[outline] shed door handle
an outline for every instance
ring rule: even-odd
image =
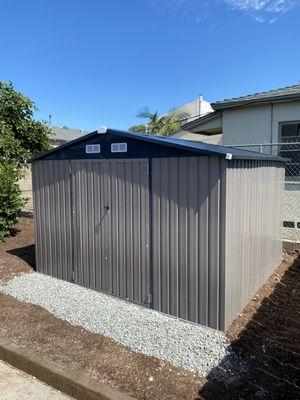
[[[104,219],[109,212],[109,206],[105,206],[103,207],[105,211],[103,215],[100,220],[99,225],[100,227]]]

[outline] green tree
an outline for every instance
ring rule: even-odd
[[[138,132],[145,132],[158,135],[164,136],[168,136],[177,131],[181,129],[181,122],[185,119],[189,117],[188,113],[176,110],[172,110],[168,113],[162,116],[159,115],[157,111],[155,113],[151,113],[148,107],[146,107],[136,115],[140,118],[148,120],[144,125],[136,125],[129,128],[131,130]]]
[[[49,137],[52,133],[46,124],[33,120],[33,114],[37,109],[34,103],[28,98],[14,89],[12,83],[0,82],[0,153],[1,161],[6,160],[11,162],[15,162],[18,166],[23,167],[25,159],[36,155],[50,149]]]
[[[17,222],[24,203],[18,183],[26,166],[25,159],[31,157],[50,149],[49,138],[52,132],[47,125],[43,123],[33,120],[33,115],[36,110],[35,104],[28,98],[15,90],[12,83],[0,82],[0,241],[3,241],[9,234],[11,227]]]

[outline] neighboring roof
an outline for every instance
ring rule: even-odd
[[[294,85],[269,91],[252,94],[235,98],[227,99],[222,100],[211,104],[214,110],[222,110],[228,108],[241,106],[253,104],[258,103],[266,103],[274,101],[287,100],[300,99],[300,84]]]
[[[222,136],[222,134],[209,134],[207,135],[199,133],[195,133],[183,130],[179,131],[172,135],[173,138],[177,138],[183,140],[199,141],[201,142],[213,144],[221,144]]]
[[[222,146],[193,141],[178,139],[171,137],[164,137],[155,135],[112,129],[107,129],[106,136],[111,134],[138,140],[167,146],[192,152],[204,155],[210,155],[223,158],[226,158],[228,154],[232,154],[232,159],[246,159],[265,160],[286,161],[286,159],[278,157],[270,156],[246,150],[242,150],[237,148]],[[41,155],[29,159],[28,162],[44,158],[51,154],[59,152],[61,150],[79,143],[84,142],[100,134],[96,130],[84,136],[67,143],[65,143]]]
[[[183,123],[187,123],[193,120],[197,119],[203,115],[206,115],[212,112],[213,110],[209,102],[205,101],[202,97],[199,97],[194,100],[179,107],[176,107],[176,111],[183,112],[181,113],[186,113],[189,115]]]
[[[221,114],[221,112],[215,111],[208,114],[207,114],[195,119],[194,120],[183,125],[181,126],[185,129],[183,130],[187,130],[198,126],[199,124],[207,122],[216,118],[220,116]]]
[[[83,130],[77,129],[68,128],[67,126],[59,127],[54,126],[50,126],[50,128],[54,134],[54,135],[50,137],[50,140],[61,141],[70,141],[82,136],[86,135],[88,132]]]

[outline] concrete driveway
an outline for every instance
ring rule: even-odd
[[[0,362],[0,400],[48,400],[70,400],[71,398],[59,392],[54,389],[19,370],[1,361]]]

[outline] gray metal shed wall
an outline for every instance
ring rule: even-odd
[[[198,323],[219,329],[223,329],[224,309],[224,262],[224,237],[223,233],[225,217],[225,185],[226,162],[217,157],[197,157],[152,159],[152,216],[153,288],[153,306],[157,310]]]
[[[284,164],[265,161],[242,161],[234,160],[228,163],[226,185],[227,189],[226,204],[226,234],[225,289],[225,329],[229,326],[232,321],[271,274],[281,261],[282,244],[281,237],[282,201],[284,182]]]
[[[71,219],[70,178],[69,165],[69,161],[35,161],[32,165],[33,195],[35,218],[36,252],[37,271],[66,280],[70,281],[72,274],[72,244]]]

